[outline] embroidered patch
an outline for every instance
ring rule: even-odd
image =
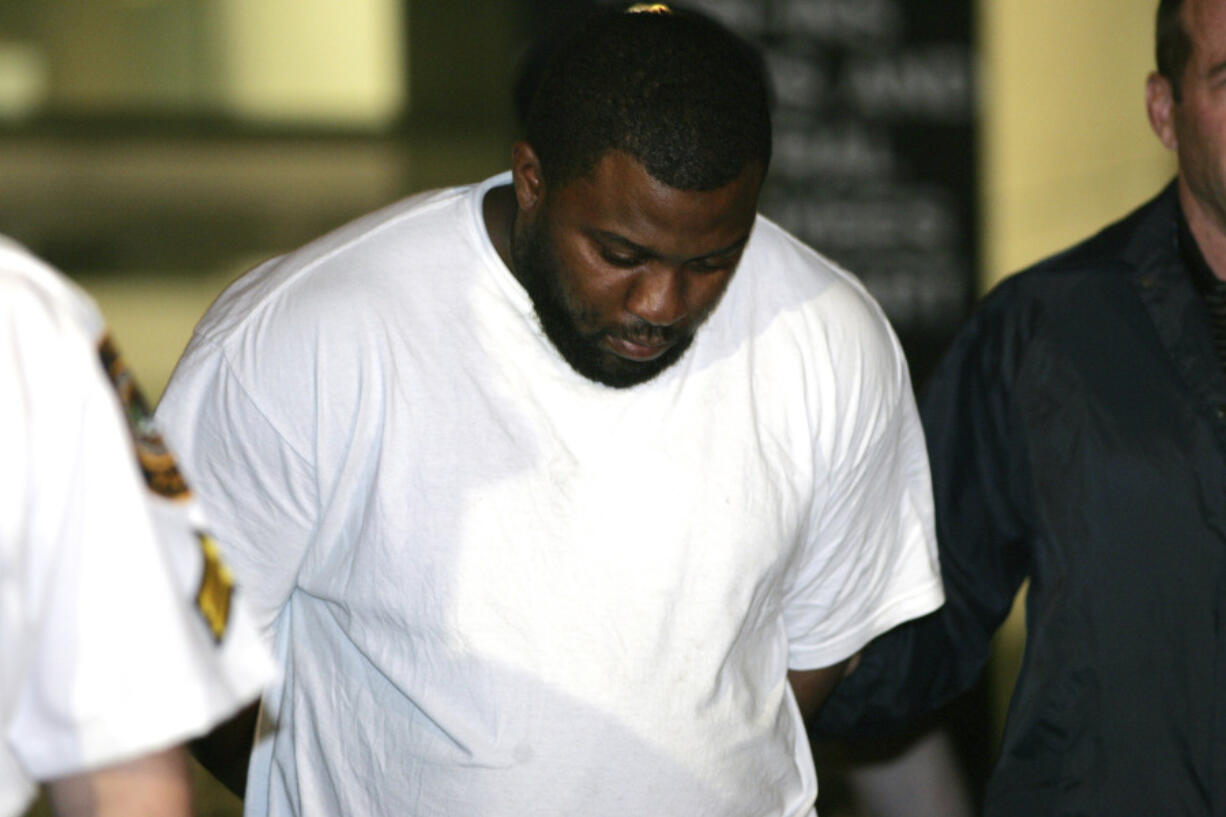
[[[149,407],[134,377],[109,336],[105,336],[98,347],[103,366],[118,396],[131,432],[138,462],[146,483],[154,493],[172,499],[183,499],[189,497],[189,491],[173,457],[167,449],[160,434],[153,427]]]
[[[197,532],[204,560],[203,571],[200,586],[195,599],[196,606],[203,618],[215,642],[221,643],[228,626],[234,583],[232,572],[222,558],[216,542],[206,534]]]

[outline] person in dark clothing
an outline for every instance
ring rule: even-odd
[[[1226,281],[1226,3],[1216,0],[1161,0],[1157,17],[1157,70],[1147,81],[1147,108],[1154,132],[1178,157],[1178,177],[1154,199],[1087,241],[1004,281],[979,307],[928,384],[921,406],[931,461],[947,604],[942,610],[882,636],[867,648],[857,670],[841,683],[813,727],[820,736],[879,734],[941,704],[975,682],[988,656],[990,640],[1026,578],[1027,643],[998,758],[986,790],[984,813],[990,817],[1061,815],[1225,815],[1226,803]]]

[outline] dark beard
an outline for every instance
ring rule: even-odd
[[[693,335],[683,335],[676,327],[657,327],[639,319],[632,324],[586,332],[579,328],[585,323],[591,323],[590,315],[573,303],[562,287],[558,266],[542,228],[525,226],[521,234],[512,236],[511,251],[515,274],[533,301],[535,312],[547,337],[570,366],[583,377],[616,388],[625,388],[640,384],[654,377],[679,359],[692,342]],[[634,361],[617,356],[603,346],[601,339],[610,334],[653,344],[676,340],[675,344],[657,358],[646,361]]]

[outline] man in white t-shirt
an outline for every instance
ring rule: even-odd
[[[420,817],[699,815],[706,817],[802,817],[813,814],[817,783],[802,722],[871,637],[941,604],[926,459],[903,356],[879,309],[852,278],[755,213],[771,146],[766,84],[759,55],[708,19],[654,8],[634,13],[600,9],[560,44],[543,76],[510,172],[476,185],[423,194],[373,214],[250,272],[223,294],[199,325],[157,411],[225,540],[285,674],[264,700],[245,794],[248,815],[416,815]]]
[[[233,583],[168,452],[150,425],[134,382],[105,336],[102,320],[92,302],[72,284],[11,241],[0,237],[0,542],[0,817],[19,815],[44,781],[57,814],[141,817],[190,814],[190,780],[181,742],[205,732],[257,697],[273,674],[273,666],[251,623],[234,599]]]

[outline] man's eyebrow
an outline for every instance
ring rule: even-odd
[[[618,234],[593,228],[584,228],[583,232],[600,243],[617,245],[621,249],[630,251],[639,256],[654,258],[658,254],[649,248],[638,244]]]
[[[617,245],[621,249],[629,251],[643,258],[658,258],[662,255],[651,248],[640,245],[618,234],[593,228],[588,228],[583,230],[587,234],[601,243]],[[687,259],[689,261],[698,261],[729,254],[738,251],[743,248],[750,238],[750,233],[747,234],[726,246],[702,255]]]

